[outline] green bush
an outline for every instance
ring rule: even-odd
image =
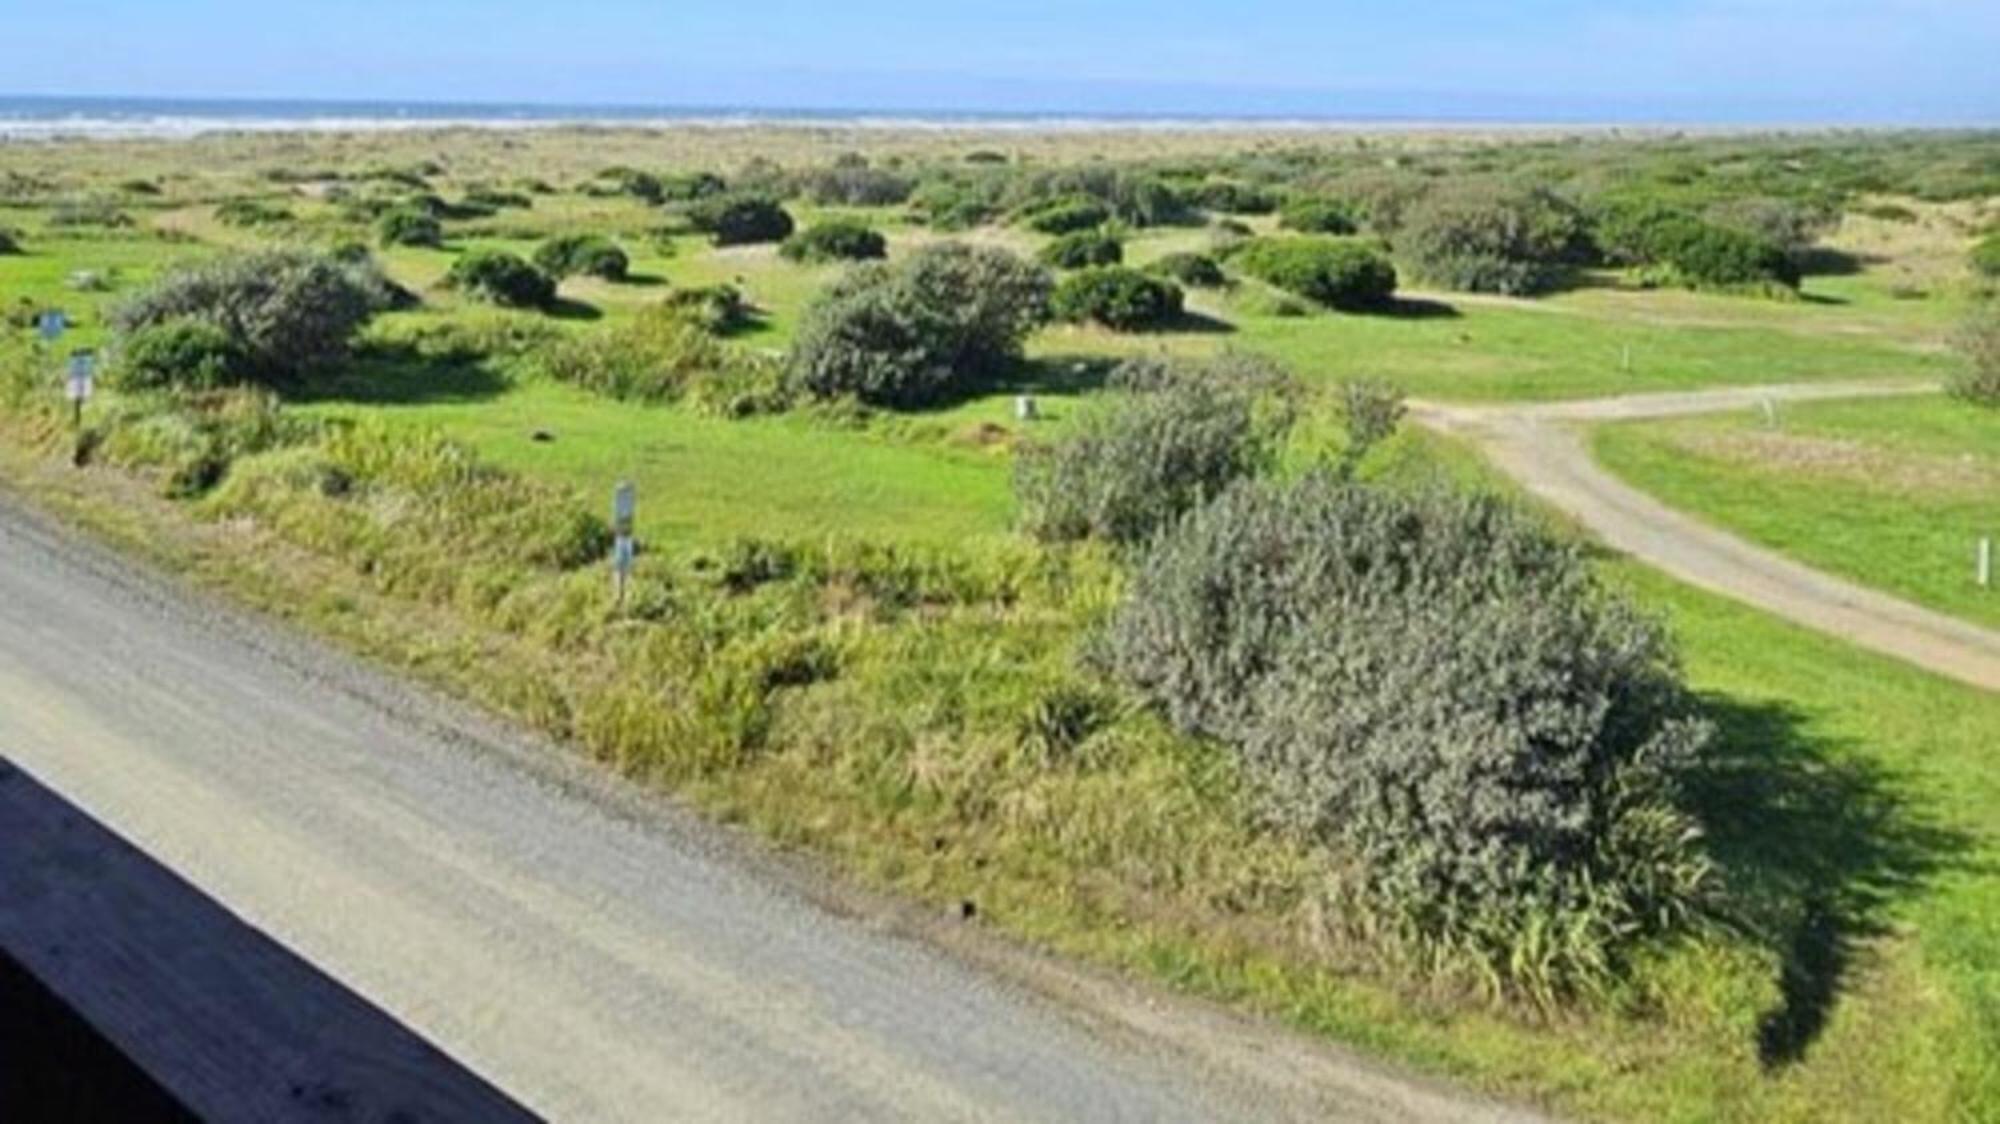
[[[1291,380],[1280,369],[1262,360],[1228,354],[1204,361],[1145,358],[1125,361],[1111,376],[1113,392],[1085,409],[1075,425],[1051,443],[1026,446],[1016,460],[1015,488],[1027,532],[1048,542],[1094,538],[1125,545],[1142,543],[1237,480],[1268,470],[1293,419]]]
[[[1209,180],[1194,187],[1189,193],[1190,201],[1199,206],[1219,213],[1261,215],[1277,210],[1278,200],[1274,194],[1263,189],[1229,180]]]
[[[1213,288],[1224,286],[1227,282],[1227,277],[1219,264],[1210,256],[1195,252],[1176,252],[1165,255],[1146,266],[1148,271],[1190,287]]]
[[[1183,313],[1183,291],[1175,284],[1136,269],[1120,266],[1089,267],[1066,275],[1057,282],[1050,299],[1051,314],[1057,319],[1075,322],[1094,322],[1116,331],[1130,331],[1165,325],[1177,320]]]
[[[178,318],[150,324],[130,333],[119,344],[111,373],[114,384],[123,390],[177,389],[206,390],[246,380],[245,359],[230,333],[211,321],[193,318]]]
[[[295,216],[288,208],[252,198],[238,197],[226,201],[217,207],[215,213],[216,219],[226,225],[245,228],[276,224],[292,221]]]
[[[606,236],[590,234],[571,234],[557,236],[542,243],[534,253],[534,265],[554,278],[582,275],[613,281],[624,281],[629,274],[630,262],[626,252]]]
[[[1680,679],[1664,629],[1600,584],[1584,551],[1498,499],[1450,493],[1399,494],[1311,474],[1297,482],[1243,481],[1161,538],[1145,559],[1098,649],[1100,660],[1183,730],[1227,745],[1255,778],[1272,818],[1324,846],[1328,857],[1326,920],[1338,935],[1405,951],[1431,971],[1547,1001],[1613,981],[1637,941],[1684,928],[1707,908],[1711,874],[1679,790],[1711,736]]]
[[[1345,201],[1319,197],[1306,196],[1294,199],[1284,204],[1280,210],[1280,224],[1283,228],[1309,234],[1346,235],[1355,233],[1360,228],[1354,207]]]
[[[127,228],[133,225],[133,219],[109,200],[97,199],[63,201],[52,208],[46,222],[52,228],[96,227],[113,228]]]
[[[543,371],[552,377],[613,398],[653,401],[690,400],[731,416],[783,408],[782,386],[777,365],[721,342],[703,321],[680,308],[653,307],[616,326],[566,338],[539,353]]]
[[[1112,218],[1111,210],[1102,202],[1089,196],[1074,196],[1039,203],[1020,213],[1019,222],[1030,229],[1045,234],[1064,234],[1101,227]]]
[[[669,292],[662,302],[662,306],[688,317],[712,334],[726,335],[749,325],[752,311],[740,290],[728,283],[706,286],[677,288]]]
[[[1438,189],[1406,209],[1396,236],[1396,252],[1416,275],[1434,284],[1457,290],[1522,295],[1544,291],[1556,284],[1570,264],[1586,256],[1586,231],[1580,211],[1542,188],[1523,190],[1476,183],[1461,187]]]
[[[856,265],[808,307],[788,359],[789,378],[802,394],[824,399],[852,396],[866,403],[899,407],[919,405],[969,391],[1019,358],[1024,337],[1046,317],[1050,281],[1045,271],[1001,249],[942,242],[922,249],[897,262]]]
[[[786,239],[779,251],[789,260],[804,262],[853,261],[885,258],[887,254],[887,240],[878,232],[858,221],[849,219],[832,219],[817,224]]]
[[[11,229],[5,228],[0,228],[0,256],[17,255],[24,253],[19,233]]]
[[[1686,211],[1652,199],[1615,200],[1601,205],[1595,218],[1595,239],[1602,253],[1613,262],[1657,267],[1654,276],[1692,287],[1740,287],[1770,284],[1796,289],[1801,277],[1797,263],[1784,247],[1742,230],[1714,225]]]
[[[236,358],[228,367],[231,374],[259,382],[282,382],[345,358],[353,332],[376,312],[390,307],[397,289],[368,262],[344,262],[331,256],[296,250],[278,250],[226,256],[172,268],[110,313],[117,346],[126,347],[143,330],[171,322],[199,320],[218,328],[230,339]],[[192,377],[204,377],[213,371],[190,372]]]
[[[1123,244],[1115,235],[1100,229],[1074,231],[1058,236],[1039,251],[1038,258],[1042,263],[1058,269],[1074,269],[1119,264],[1123,258]]]
[[[556,282],[550,277],[517,255],[501,250],[483,249],[469,252],[454,260],[445,278],[448,286],[472,298],[505,307],[522,308],[543,308],[553,304],[556,294]]]
[[[485,185],[468,188],[464,196],[464,203],[469,206],[490,209],[496,212],[501,209],[517,209],[524,210],[533,208],[533,200],[526,190],[513,191]],[[547,184],[540,184],[542,194],[548,194]]]
[[[776,199],[766,195],[749,194],[711,196],[696,201],[688,207],[688,218],[696,230],[709,234],[717,246],[783,241],[795,230],[793,220]]]
[[[864,164],[843,164],[810,172],[801,177],[799,187],[814,203],[824,206],[884,207],[902,204],[910,198],[916,183],[909,178],[893,171],[868,167]]]
[[[2000,234],[1991,234],[1982,239],[1973,246],[1969,254],[1970,265],[1975,274],[1983,278],[2000,278]]]
[[[443,243],[443,228],[438,218],[424,210],[413,206],[398,206],[383,213],[377,221],[377,231],[380,242],[383,246],[437,247]]]
[[[1326,236],[1256,237],[1233,248],[1229,259],[1240,271],[1281,289],[1326,306],[1339,309],[1364,309],[1383,305],[1391,299],[1397,284],[1396,270],[1382,254],[1363,242]]]
[[[665,198],[664,184],[658,176],[626,166],[614,166],[602,170],[588,183],[582,189],[585,194],[600,195],[627,195],[655,205]]]
[[[1956,332],[1954,342],[1966,365],[1964,370],[1951,378],[1947,385],[1947,392],[1962,400],[1990,408],[2000,408],[2000,309],[1989,301],[1977,307]]]
[[[704,171],[664,177],[660,179],[662,199],[674,201],[689,201],[726,194],[729,187],[723,178],[711,172]]]

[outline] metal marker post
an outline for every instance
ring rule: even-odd
[[[84,404],[91,397],[94,387],[94,372],[95,360],[94,353],[88,350],[77,350],[70,355],[66,384],[66,393],[72,407],[73,428],[81,428]]]
[[[1976,572],[1977,584],[1982,588],[1990,588],[1992,577],[1993,551],[1993,539],[1989,536],[1982,536],[1979,540],[1977,548]]]
[[[630,481],[618,483],[614,491],[613,504],[613,519],[614,541],[612,557],[615,603],[622,609],[625,601],[627,587],[636,553],[636,547],[633,532],[636,510],[636,488]]]

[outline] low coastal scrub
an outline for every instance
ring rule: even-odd
[[[881,233],[856,220],[835,219],[819,223],[786,239],[780,247],[781,254],[789,260],[810,263],[882,259],[887,256],[887,242]]]
[[[536,267],[553,278],[587,276],[615,282],[625,281],[630,269],[629,257],[614,241],[602,235],[572,234],[558,236],[545,241],[536,249],[533,260]]]
[[[665,305],[645,310],[620,325],[565,338],[541,350],[537,361],[548,376],[615,398],[655,402],[687,401],[708,412],[734,417],[783,408],[785,397],[780,364],[731,345],[718,338],[698,312]]]
[[[1218,262],[1210,255],[1194,252],[1175,252],[1163,256],[1144,267],[1150,272],[1185,286],[1197,288],[1218,288],[1227,284],[1227,276]]]
[[[1044,246],[1038,253],[1038,259],[1044,264],[1056,269],[1082,269],[1090,267],[1116,265],[1123,261],[1123,244],[1116,235],[1102,229],[1077,230],[1059,236]]]
[[[1363,241],[1324,236],[1252,238],[1232,248],[1227,261],[1238,270],[1275,287],[1327,307],[1343,310],[1363,310],[1384,305],[1392,298],[1397,284],[1397,272],[1385,256]]]
[[[554,279],[517,255],[505,251],[481,249],[469,252],[455,259],[446,275],[445,285],[472,299],[505,307],[530,309],[547,307],[555,301],[556,283]]]
[[[428,211],[412,206],[399,206],[382,213],[377,221],[377,236],[384,247],[402,246],[436,248],[443,242],[443,228],[439,219]]]
[[[759,194],[705,196],[687,205],[687,218],[694,229],[709,235],[716,246],[727,246],[758,243],[781,242],[794,232],[794,220],[774,197]]]
[[[1566,201],[1547,191],[1476,186],[1433,191],[1404,212],[1395,239],[1398,256],[1418,277],[1433,284],[1462,291],[1526,295],[1547,291],[1587,256],[1588,238],[1582,214]]]
[[[1713,898],[1712,875],[1682,789],[1710,739],[1660,626],[1599,587],[1584,553],[1498,501],[1439,492],[1404,494],[1312,474],[1293,482],[1246,481],[1190,516],[1149,552],[1103,642],[1101,660],[1184,731],[1228,746],[1255,779],[1270,816],[1327,848],[1324,922],[1342,936],[1399,950],[1413,964],[1552,1005],[1568,994],[1611,987],[1630,953],[1648,939],[1689,928]]]
[[[1046,271],[1002,249],[940,242],[893,263],[867,263],[854,267],[809,306],[787,361],[792,385],[805,396],[826,399],[852,397],[872,405],[912,407],[968,393],[1019,359],[1026,335],[1046,318],[1050,284]]]
[[[1056,542],[1096,539],[1123,546],[1140,545],[1235,482],[1270,470],[1295,416],[1296,386],[1285,372],[1264,360],[1232,354],[1205,361],[1130,359],[1114,370],[1108,383],[1112,392],[1083,412],[1076,424],[1053,441],[1025,446],[1016,462],[1015,484],[1024,530],[1040,540]]]
[[[1120,266],[1099,266],[1068,273],[1057,282],[1049,301],[1051,315],[1058,320],[1094,323],[1116,331],[1136,331],[1170,325],[1183,316],[1184,292],[1174,283],[1136,269]]]
[[[1343,200],[1307,196],[1295,199],[1283,205],[1279,212],[1281,227],[1306,234],[1349,235],[1358,232],[1360,223],[1354,207]]]
[[[245,381],[285,384],[337,363],[347,355],[354,332],[374,314],[393,305],[399,291],[368,260],[354,261],[298,250],[273,250],[221,257],[174,268],[113,309],[110,315],[116,349],[124,356],[121,376],[143,386],[208,386]]]

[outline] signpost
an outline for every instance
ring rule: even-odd
[[[634,484],[626,480],[615,487],[613,499],[613,526],[614,538],[612,562],[616,603],[621,609],[625,601],[627,587],[636,554],[636,545],[633,532],[636,509],[636,490]]]
[[[70,353],[66,383],[66,393],[72,407],[72,425],[80,429],[84,404],[91,397],[94,387],[95,355],[89,349],[80,349]]]
[[[45,342],[52,344],[58,340],[68,326],[66,315],[60,309],[50,309],[42,312],[37,319],[37,329],[41,338]]]

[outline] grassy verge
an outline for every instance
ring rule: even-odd
[[[1775,431],[1755,412],[1603,426],[1595,431],[1594,448],[1604,464],[1630,482],[1675,506],[1816,567],[1990,627],[2000,627],[2000,586],[1982,589],[1975,583],[1975,543],[1982,534],[2000,539],[2000,414],[1941,397],[1802,404],[1786,408]]]
[[[614,616],[599,573],[511,561],[507,543],[419,534],[405,516],[430,500],[415,482],[457,467],[421,441],[363,491],[329,493],[324,472],[378,455],[271,453],[242,459],[213,495],[192,505],[158,501],[122,472],[66,469],[42,455],[48,433],[15,421],[0,444],[0,467],[14,488],[131,550],[533,726],[779,843],[828,857],[860,881],[939,905],[974,900],[987,923],[1046,946],[1242,1006],[1439,1073],[1597,1117],[1704,1120],[1975,1118],[2000,1106],[1999,889],[1990,873],[2000,796],[1986,758],[2000,703],[1636,571],[1626,576],[1642,596],[1671,610],[1693,674],[1726,732],[1726,769],[1709,795],[1719,851],[1742,900],[1740,931],[1658,952],[1606,1006],[1549,1019],[1501,1012],[1391,980],[1354,951],[1321,946],[1309,917],[1312,856],[1255,829],[1229,762],[1205,747],[1173,738],[1075,670],[1072,652],[1084,626],[1116,594],[1117,571],[1090,554],[1047,556],[1009,544],[947,552],[844,545],[681,548],[644,559],[631,615]],[[553,498],[479,475],[497,517]]]

